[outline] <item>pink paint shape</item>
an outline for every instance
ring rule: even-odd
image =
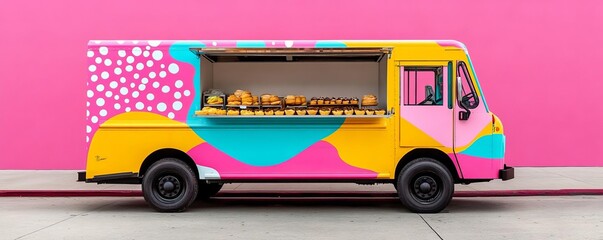
[[[499,176],[499,170],[502,169],[504,163],[503,163],[502,159],[498,160],[494,159],[489,159],[476,157],[463,154],[456,154],[458,164],[461,168],[463,179],[497,179]],[[452,154],[448,155],[453,158]]]
[[[373,179],[377,177],[377,173],[367,170],[350,166],[341,159],[335,147],[329,143],[324,141],[319,141],[286,162],[272,166],[263,167],[253,166],[239,161],[231,157],[208,143],[203,143],[192,149],[187,153],[195,159],[196,164],[212,168],[218,171],[222,179],[242,179],[246,178],[263,179],[295,179],[308,178],[331,179],[346,179],[350,178],[361,179]]]

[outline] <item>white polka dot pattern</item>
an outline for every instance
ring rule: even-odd
[[[169,54],[169,46],[159,41],[95,41],[92,45],[97,44],[98,48],[94,50],[89,50],[85,53],[88,58],[88,69],[90,77],[87,83],[88,88],[86,95],[88,99],[86,116],[88,120],[86,128],[87,136],[86,141],[91,141],[94,134],[100,124],[114,116],[127,112],[136,111],[142,111],[156,113],[175,120],[185,122],[189,108],[192,103],[192,97],[186,98],[194,88],[193,81],[195,72],[193,67],[176,60]],[[184,96],[180,93],[184,91]]]

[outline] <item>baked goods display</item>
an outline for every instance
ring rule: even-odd
[[[376,96],[372,95],[364,95],[362,99],[361,105],[364,106],[374,106],[378,105],[377,98]]]
[[[202,102],[204,106],[201,110],[195,111],[195,114],[201,116],[219,115],[236,116],[286,116],[326,116],[330,115],[335,116],[359,116],[386,115],[387,111],[373,107],[378,105],[377,97],[371,94],[365,95],[361,99],[354,97],[313,97],[308,101],[304,95],[288,95],[284,97],[280,97],[274,94],[266,93],[259,96],[254,96],[250,91],[244,90],[236,90],[234,93],[227,95],[218,90],[211,90],[203,93]]]

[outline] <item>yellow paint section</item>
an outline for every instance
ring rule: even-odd
[[[491,135],[492,133],[492,128],[491,124],[487,124],[475,137],[469,144],[462,146],[457,147],[457,152],[461,152],[467,149],[468,148],[476,141],[480,138],[487,135]]]
[[[378,178],[384,178],[388,179],[392,171],[393,162],[394,140],[393,117],[387,118],[359,119],[347,118],[338,131],[323,139],[335,146],[341,158],[348,164],[352,166],[373,171],[378,173]]]
[[[101,175],[129,172],[138,173],[141,166],[145,158],[158,149],[171,148],[176,149],[186,152],[192,148],[204,142],[187,124],[179,122],[157,114],[141,112],[130,112],[118,115],[108,120],[100,126],[92,139],[88,153],[86,174],[88,179]]]

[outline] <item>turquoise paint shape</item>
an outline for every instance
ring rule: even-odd
[[[467,155],[482,158],[497,159],[501,159],[504,157],[505,149],[505,136],[502,134],[494,134],[490,135],[484,136],[475,141],[470,147],[460,153]]]
[[[239,118],[235,117],[229,118],[208,118],[198,117],[188,120],[189,124],[196,133],[211,145],[240,161],[253,166],[273,166],[285,162],[317,142],[337,131],[344,122],[346,118],[331,118],[327,119],[313,118],[303,118],[298,119],[292,118]]]
[[[239,48],[265,48],[266,46],[265,42],[261,41],[237,41],[236,43],[236,47]]]
[[[192,104],[189,108],[187,118],[187,122],[194,114],[195,110],[200,109],[200,98],[202,97],[196,94],[201,93],[200,84],[200,70],[199,57],[189,50],[191,48],[203,48],[207,46],[201,42],[195,41],[179,41],[170,46],[169,53],[175,60],[190,64],[195,68],[195,73],[193,79],[192,79],[194,87],[193,98]],[[185,79],[182,80],[185,81]]]
[[[230,156],[244,163],[255,166],[272,166],[285,162],[317,142],[337,131],[344,122],[346,118],[331,118],[327,119],[313,118],[296,119],[292,118],[230,118],[218,119],[195,117],[194,111],[200,109],[200,94],[202,90],[200,86],[200,70],[199,58],[188,49],[192,47],[205,47],[204,43],[193,41],[175,42],[170,48],[169,53],[176,60],[190,64],[195,68],[195,74],[192,80],[194,84],[194,100],[188,111],[187,123],[194,131],[200,137],[213,146]],[[252,45],[244,45],[249,48]]]
[[[347,48],[347,46],[345,43],[337,41],[317,41],[315,45],[316,48]]]

